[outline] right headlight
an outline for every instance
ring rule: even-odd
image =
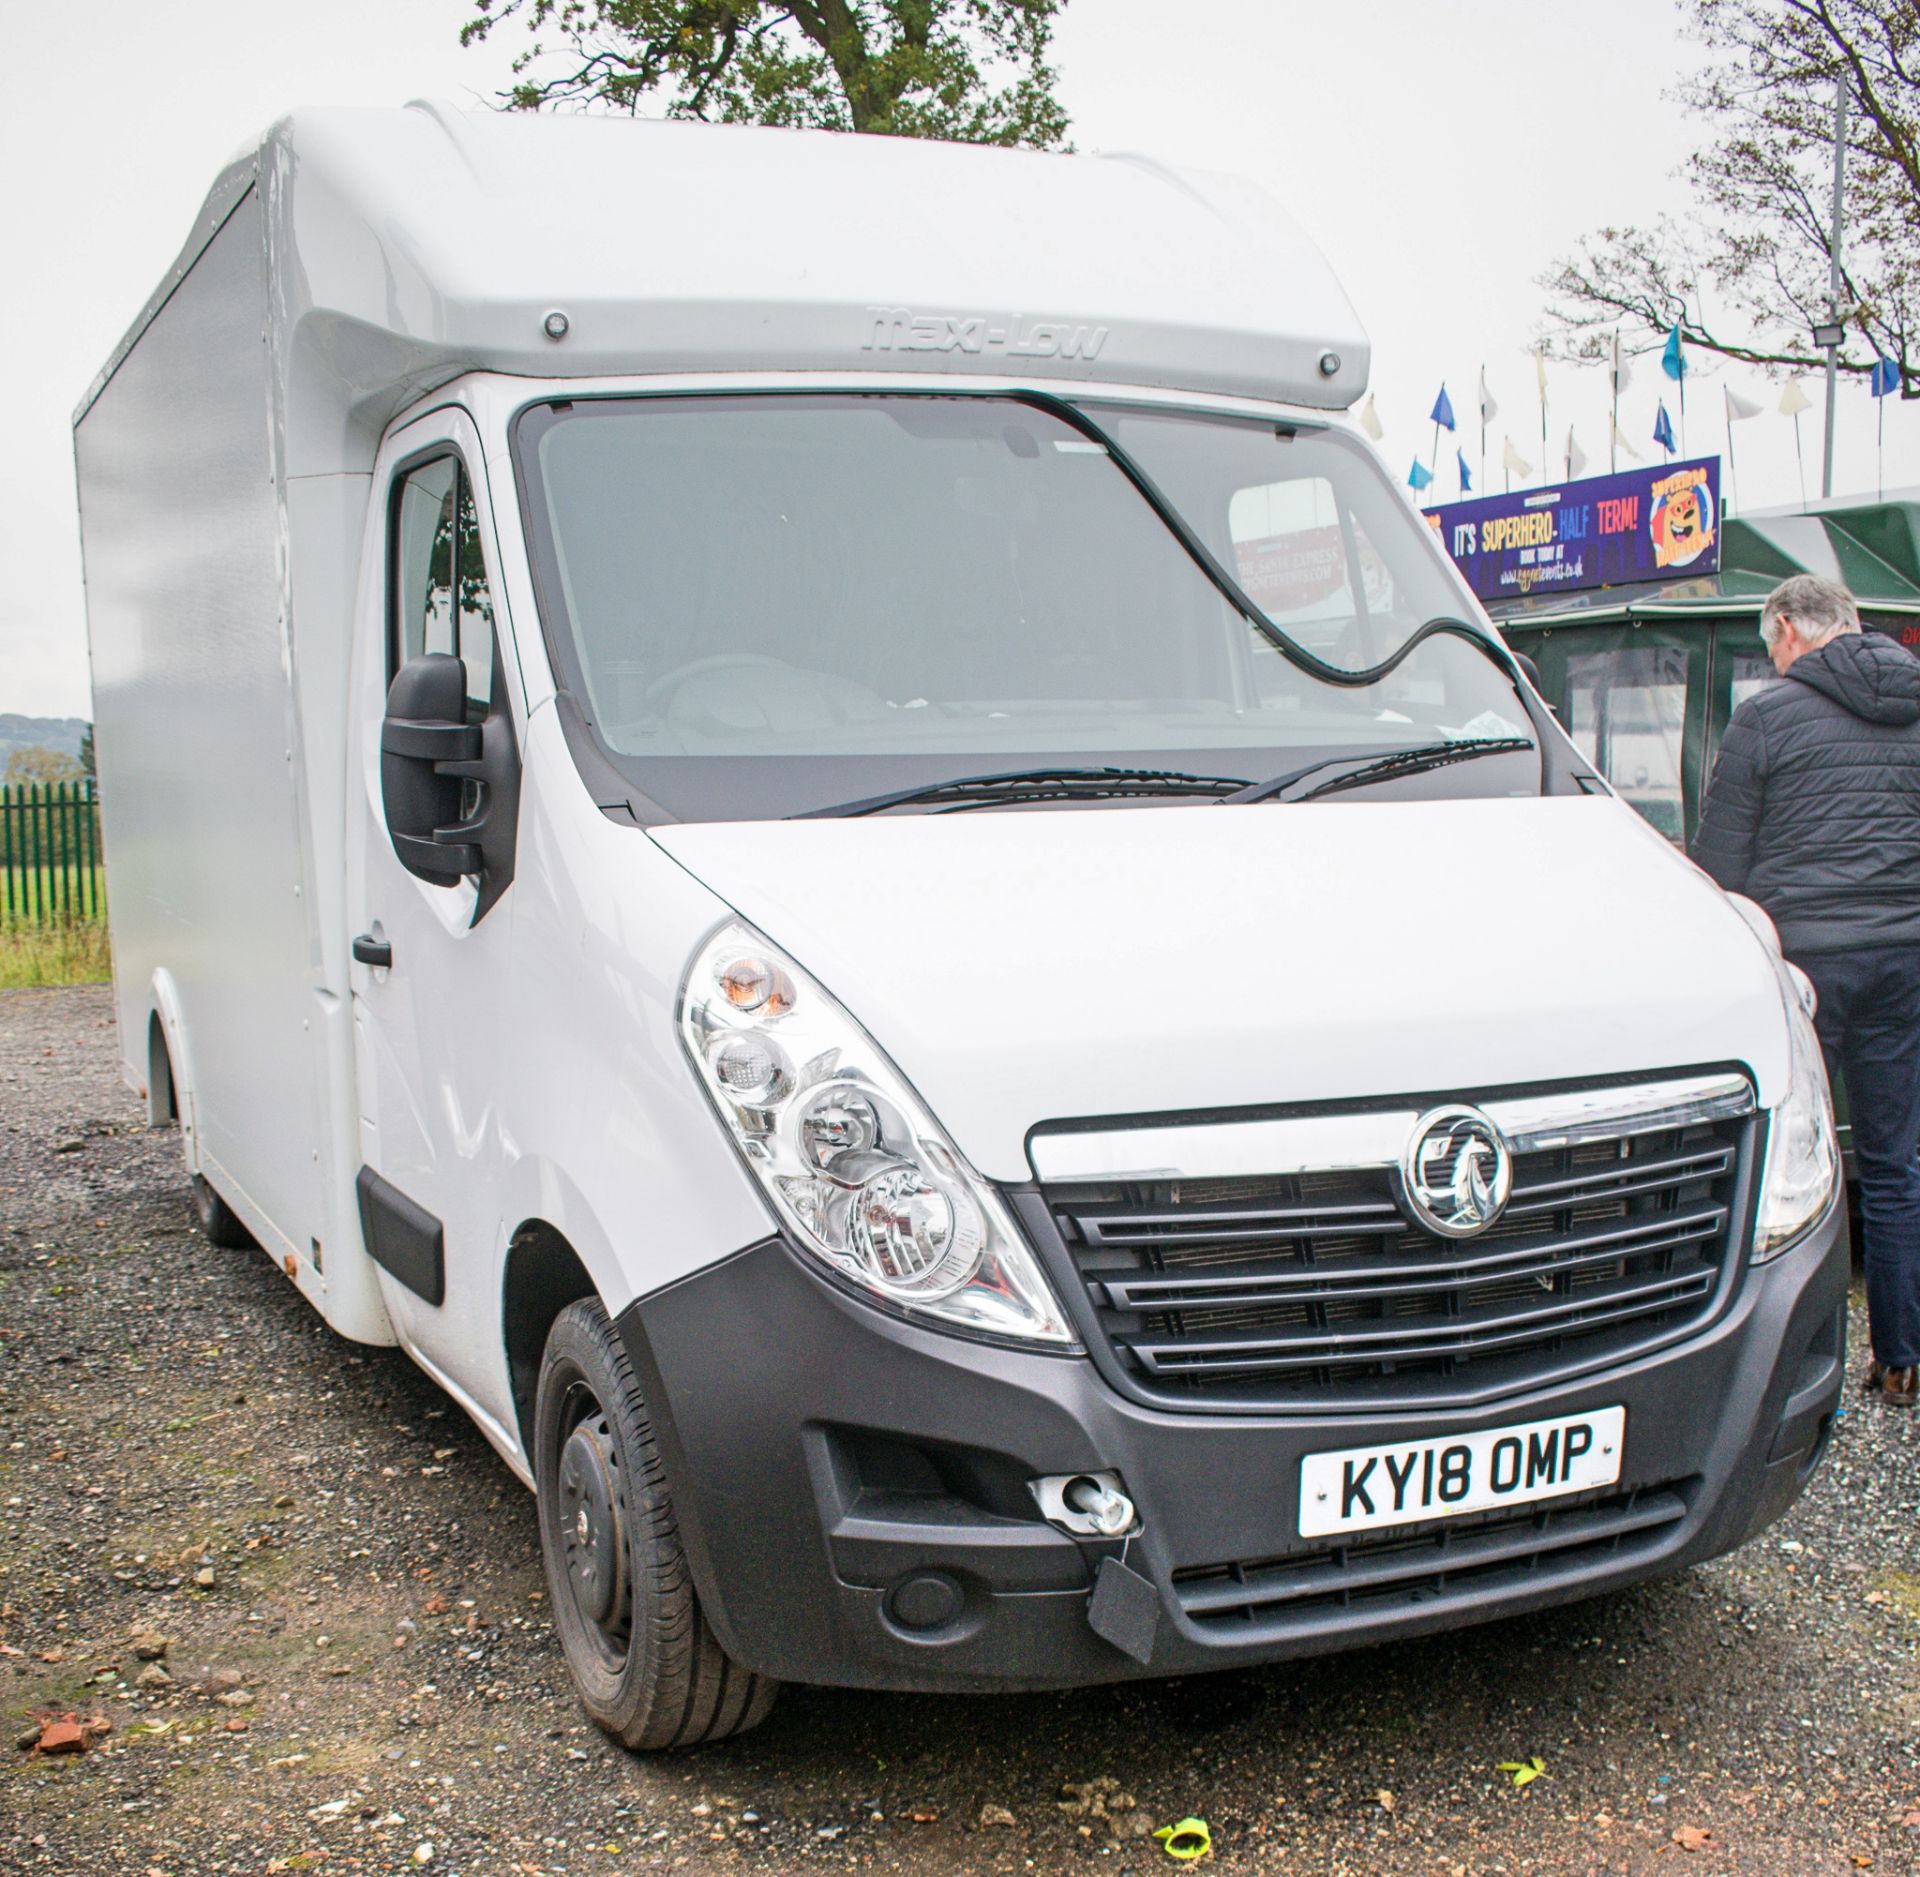
[[[688,1058],[756,1180],[797,1243],[834,1274],[895,1309],[961,1331],[1067,1349],[1079,1347],[1050,1286],[995,1191],[973,1171],[913,1090],[847,1010],[756,930],[735,919],[722,926],[693,954],[680,1000],[680,1033]]]
[[[1840,1156],[1824,1060],[1813,1021],[1814,993],[1804,974],[1770,948],[1780,986],[1789,1038],[1789,1082],[1769,1118],[1766,1153],[1752,1257],[1755,1264],[1777,1257],[1826,1214],[1840,1178]]]

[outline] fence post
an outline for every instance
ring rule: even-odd
[[[95,869],[95,856],[97,849],[95,822],[96,784],[90,776],[84,784],[84,803],[83,814],[85,859],[86,915],[90,920],[97,920],[100,915],[98,880]]]
[[[29,857],[29,909],[37,923],[44,923],[46,887],[44,860],[44,836],[43,817],[35,812],[39,807],[40,785],[29,784],[27,801],[27,821],[30,834]]]

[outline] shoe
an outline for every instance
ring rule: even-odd
[[[1886,1406],[1912,1408],[1920,1401],[1920,1370],[1913,1366],[1891,1368],[1875,1360],[1870,1360],[1864,1386],[1867,1393],[1876,1394]]]

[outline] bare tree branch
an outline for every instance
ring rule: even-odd
[[[1614,329],[1664,332],[1678,322],[1687,344],[1766,369],[1810,369],[1826,362],[1811,344],[1811,327],[1835,316],[1849,336],[1838,368],[1865,377],[1882,356],[1897,364],[1903,396],[1920,397],[1920,360],[1910,363],[1908,335],[1920,329],[1920,10],[1913,0],[1682,0],[1696,38],[1713,56],[1706,70],[1672,94],[1709,128],[1709,140],[1684,168],[1696,201],[1689,215],[1648,228],[1602,229],[1544,275],[1548,348],[1571,356],[1595,356]],[[1849,88],[1847,225],[1838,306],[1829,301],[1833,97],[1842,78]]]

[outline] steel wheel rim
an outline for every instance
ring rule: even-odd
[[[569,1391],[562,1420],[555,1471],[554,1534],[557,1542],[560,1585],[585,1640],[606,1672],[618,1674],[628,1658],[632,1634],[632,1600],[628,1556],[625,1472],[609,1417],[588,1388],[577,1382]]]

